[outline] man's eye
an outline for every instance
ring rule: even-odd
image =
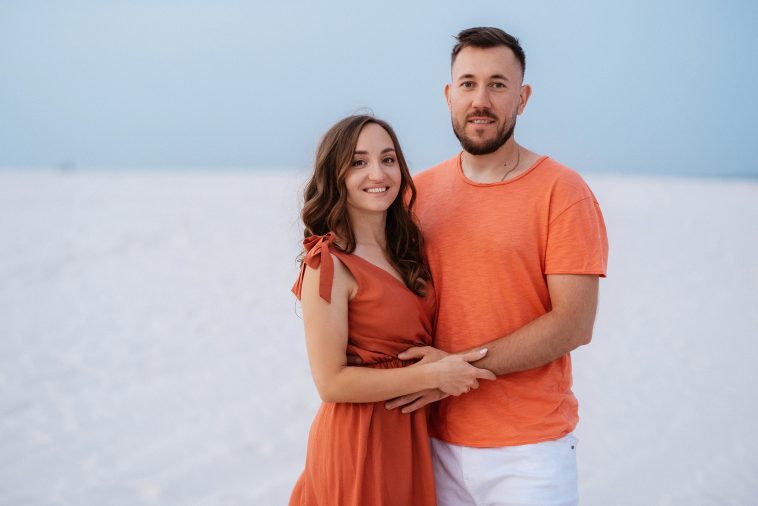
[[[470,88],[474,86],[474,83],[469,81],[461,83],[463,84],[460,85],[465,88]]]
[[[506,88],[506,86],[504,83],[496,82],[491,84],[491,85],[493,88],[502,89]]]

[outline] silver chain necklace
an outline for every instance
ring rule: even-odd
[[[521,146],[517,145],[517,159],[516,163],[513,168],[512,168],[505,173],[499,181],[499,182],[503,182],[507,176],[515,170],[518,166],[520,162],[520,147]]]

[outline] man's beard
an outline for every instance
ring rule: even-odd
[[[490,154],[496,151],[508,141],[512,137],[516,122],[517,115],[515,113],[510,124],[506,123],[497,132],[494,138],[483,143],[479,143],[465,134],[465,125],[468,124],[468,116],[466,122],[462,128],[459,128],[452,116],[451,121],[454,133],[460,142],[463,149],[467,152],[473,155],[485,155]],[[478,113],[474,112],[470,116],[487,117],[498,120],[492,113],[487,112]]]

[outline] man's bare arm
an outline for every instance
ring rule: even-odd
[[[548,275],[547,280],[552,306],[550,311],[510,334],[481,345],[488,348],[488,355],[475,363],[477,367],[488,369],[498,375],[508,374],[542,366],[591,341],[598,300],[598,275]],[[411,412],[446,396],[435,389],[399,397],[387,403],[387,409],[402,407],[403,412]],[[412,348],[401,354],[401,358],[425,358],[429,353],[438,359],[444,356],[444,352],[428,347]]]
[[[590,275],[547,275],[547,282],[552,304],[552,310],[515,331],[509,335],[484,344],[489,350],[485,358],[474,363],[478,367],[488,369],[498,375],[503,375],[535,368],[546,364],[591,341],[598,300],[598,276]]]

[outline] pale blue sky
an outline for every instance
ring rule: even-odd
[[[394,125],[414,172],[449,157],[460,149],[450,127],[441,89],[449,77],[449,54],[455,33],[468,26],[497,25],[520,38],[527,55],[527,81],[534,87],[532,98],[516,129],[517,140],[528,148],[548,154],[582,172],[614,171],[758,176],[758,164],[752,149],[758,133],[758,5],[749,1],[522,2],[494,1],[268,2],[167,0],[107,1],[0,0],[0,166],[51,166],[70,159],[83,168],[309,167],[318,137],[338,118],[366,107]]]

